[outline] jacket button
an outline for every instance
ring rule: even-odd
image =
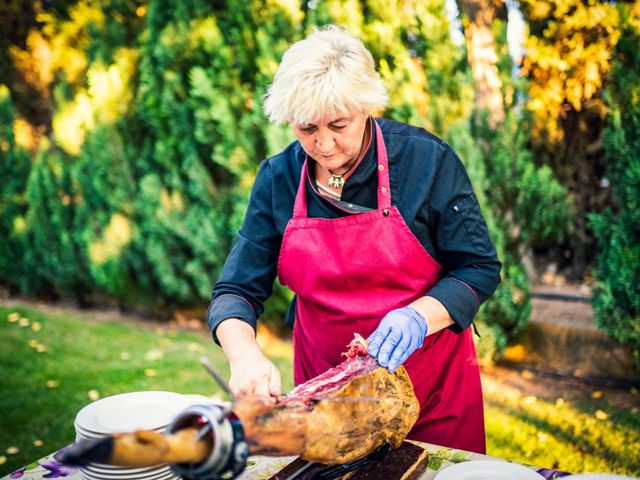
[[[388,209],[384,209],[383,212],[383,216],[387,217],[388,215],[389,217],[389,211]]]

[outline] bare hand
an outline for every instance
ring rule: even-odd
[[[216,330],[216,334],[229,361],[231,373],[229,385],[235,396],[252,395],[267,397],[276,397],[281,395],[281,380],[280,373],[272,362],[262,353],[256,340],[253,328],[248,324],[240,319],[230,318],[220,323]]]
[[[281,380],[280,373],[272,362],[261,353],[256,353],[236,360],[230,363],[231,374],[230,378],[229,385],[235,396],[239,396],[250,395],[268,397],[276,397],[281,395]]]

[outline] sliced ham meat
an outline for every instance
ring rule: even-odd
[[[303,459],[325,464],[337,464],[350,462],[367,454],[387,441],[392,448],[398,448],[418,418],[419,406],[406,370],[401,365],[393,375],[378,365],[376,360],[367,354],[367,342],[358,334],[350,344],[344,362],[303,384],[299,385],[289,393],[276,401],[255,397],[242,397],[234,403],[234,412],[240,419],[252,454],[281,455],[298,455]]]

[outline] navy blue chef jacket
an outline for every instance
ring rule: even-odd
[[[455,322],[449,328],[458,333],[470,325],[482,302],[489,298],[499,283],[501,265],[498,260],[469,178],[459,157],[447,143],[423,129],[384,119],[376,119],[381,128],[388,156],[392,204],[397,207],[409,228],[426,250],[442,267],[441,278],[428,293],[443,304]],[[215,329],[221,321],[232,317],[242,319],[256,328],[257,319],[263,311],[263,302],[271,295],[283,233],[292,214],[302,167],[306,154],[297,140],[280,153],[262,162],[255,181],[245,218],[218,281],[213,288],[208,314],[208,322],[216,340]],[[308,217],[335,218],[377,208],[377,155],[374,128],[372,139],[363,159],[346,181],[339,202],[319,195],[315,182],[313,164],[311,160],[309,172],[313,182],[306,185]],[[349,266],[345,264],[345,275],[349,275]],[[291,308],[287,319],[293,321]]]

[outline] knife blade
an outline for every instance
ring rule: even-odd
[[[315,397],[308,399],[315,403],[322,401],[335,402],[366,402],[379,403],[380,399],[376,397],[331,397],[327,398]]]

